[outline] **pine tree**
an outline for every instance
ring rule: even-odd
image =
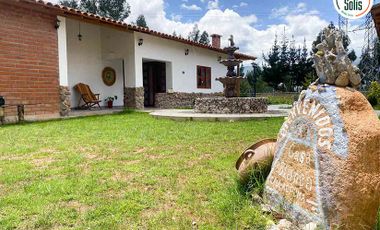
[[[262,76],[264,81],[268,83],[271,86],[276,89],[279,83],[283,82],[282,70],[281,65],[280,54],[281,54],[277,39],[277,35],[276,35],[274,43],[270,51],[267,56],[263,55],[263,57],[266,62],[266,63],[263,67],[263,71]]]
[[[199,41],[199,43],[206,45],[209,45],[210,44],[209,35],[205,30],[201,35]]]
[[[130,7],[126,0],[60,0],[60,4],[73,8],[79,8],[79,9],[90,13],[99,15],[103,17],[111,18],[118,21],[123,21],[129,16],[130,12]]]
[[[129,16],[130,12],[130,7],[126,0],[97,0],[98,2],[98,14],[105,17],[111,18],[118,21],[122,21],[126,19]]]
[[[136,25],[141,27],[148,28],[145,17],[144,15],[139,15],[136,21]]]
[[[75,0],[60,0],[59,3],[61,5],[72,8],[77,9],[78,9],[78,5],[79,6],[77,1]]]
[[[99,14],[98,5],[98,1],[96,0],[81,0],[80,2],[80,6],[81,10],[83,10],[90,13],[95,14]]]
[[[360,61],[358,65],[358,67],[361,71],[363,75],[363,81],[365,85],[369,85],[371,81],[379,81],[380,79],[379,73],[380,71],[378,65],[379,67],[380,61],[380,43],[378,37],[377,40],[376,38],[371,46],[372,47],[374,47],[373,52],[370,52],[369,48],[368,48],[362,53]]]
[[[178,36],[176,32],[177,31],[173,31],[172,36],[177,37]]]
[[[190,40],[194,42],[199,42],[200,36],[200,31],[197,24],[195,24],[192,31],[189,33],[188,38]]]

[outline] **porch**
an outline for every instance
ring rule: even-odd
[[[100,106],[106,106],[105,99],[109,97],[117,98],[114,102],[114,106],[119,107],[127,107],[135,109],[142,109],[145,107],[153,107],[155,104],[155,93],[166,93],[168,88],[173,88],[170,84],[172,76],[171,64],[169,61],[158,58],[149,58],[149,54],[137,53],[136,49],[141,48],[142,45],[138,36],[132,32],[84,22],[75,19],[59,17],[60,25],[58,32],[59,63],[60,73],[60,81],[61,91],[69,91],[69,93],[61,92],[61,109],[77,113],[76,109],[83,104],[82,96],[74,87],[79,83],[83,83],[89,86],[92,92],[99,95]]]

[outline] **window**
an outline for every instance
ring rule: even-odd
[[[211,68],[209,67],[201,66],[197,66],[197,87],[199,88],[210,89],[211,87]]]

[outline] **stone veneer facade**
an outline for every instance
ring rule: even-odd
[[[63,116],[68,116],[71,110],[71,106],[70,97],[71,94],[69,88],[66,86],[60,86],[60,115]]]
[[[246,114],[259,113],[263,113],[267,112],[268,108],[268,98],[250,97],[235,97],[231,98],[219,97],[215,97],[213,98],[200,98],[196,99],[194,108],[195,112],[200,113],[228,114]]]
[[[144,109],[144,88],[142,87],[136,87],[138,88],[132,87],[126,87],[124,91],[124,103],[125,107],[135,109]]]
[[[222,93],[212,93],[208,94],[202,93],[187,93],[175,92],[173,93],[157,93],[155,97],[155,106],[156,108],[167,109],[190,108],[194,108],[195,100],[198,98],[210,97],[211,98],[218,97],[222,95]]]

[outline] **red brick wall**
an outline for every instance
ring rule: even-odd
[[[38,12],[30,9],[13,6],[4,3],[0,3],[0,95],[5,96],[6,104],[16,104],[21,103],[26,104],[25,109],[25,115],[45,115],[59,113],[59,86],[58,63],[58,55],[57,32],[54,27],[56,19],[56,16],[45,13]],[[7,107],[5,111],[7,115],[14,115],[15,108]]]

